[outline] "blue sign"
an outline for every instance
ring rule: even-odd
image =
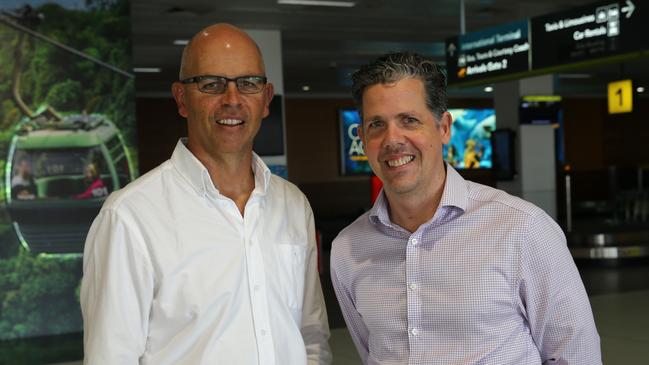
[[[367,157],[364,152],[362,142],[358,133],[358,129],[361,128],[361,119],[357,110],[353,109],[341,110],[339,115],[340,121],[341,158],[341,173],[344,175],[370,175],[372,172]]]

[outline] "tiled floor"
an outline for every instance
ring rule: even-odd
[[[592,296],[591,302],[601,340],[603,363],[609,365],[649,365],[649,290],[633,292]],[[334,365],[355,365],[360,364],[359,358],[349,335],[345,328],[332,329],[332,338],[330,342],[334,355]]]
[[[598,265],[580,265],[580,271],[591,300],[591,304],[601,339],[603,362],[607,365],[649,365],[649,262],[640,262],[609,267]],[[327,302],[332,330],[330,343],[334,356],[334,365],[356,365],[360,363],[351,339],[346,329],[333,295],[327,276],[322,279]],[[55,365],[82,365],[81,361]]]
[[[346,328],[331,328],[331,335],[330,344],[333,354],[333,364],[335,365],[362,364],[357,353],[352,340]]]
[[[601,339],[602,351],[604,364],[623,365],[649,365],[649,290],[632,292],[600,295],[591,297],[591,303]]]

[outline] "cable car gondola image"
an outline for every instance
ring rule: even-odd
[[[109,193],[124,186],[135,178],[136,170],[121,133],[113,122],[105,114],[82,112],[61,113],[43,103],[35,112],[23,100],[20,90],[23,61],[23,49],[27,36],[47,42],[58,48],[90,61],[123,76],[132,77],[132,75],[42,35],[20,24],[34,17],[29,8],[19,17],[6,13],[0,15],[1,22],[19,31],[19,37],[15,47],[12,92],[14,102],[24,116],[14,129],[8,148],[4,170],[4,197],[11,224],[18,240],[24,248],[35,253],[82,253],[86,235],[94,218]]]
[[[41,116],[23,122],[19,124],[11,141],[5,167],[5,191],[6,205],[16,234],[22,245],[33,252],[63,253],[82,252],[84,240],[92,221],[97,214],[106,196],[112,191],[124,186],[134,178],[134,173],[120,133],[111,121],[99,114],[84,115],[74,114],[57,121]]]

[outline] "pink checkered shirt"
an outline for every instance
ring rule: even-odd
[[[446,183],[440,205],[433,218],[411,233],[391,222],[385,195],[381,193],[373,208],[340,233],[333,243],[331,262],[332,281],[349,330],[364,364],[516,365],[539,364],[601,364],[600,343],[587,294],[566,244],[565,236],[557,224],[537,206],[499,190],[465,180],[448,165]]]

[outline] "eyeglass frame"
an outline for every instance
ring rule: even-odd
[[[183,84],[197,83],[197,87],[200,92],[213,95],[219,95],[225,93],[230,82],[234,83],[237,89],[237,91],[243,94],[255,94],[259,93],[263,91],[265,86],[268,84],[268,80],[266,76],[250,75],[246,75],[233,78],[229,78],[224,76],[212,75],[199,75],[184,79],[178,81]],[[214,78],[221,79],[225,80],[225,87],[222,92],[218,93],[212,93],[201,90],[200,85],[199,87],[198,83],[202,80],[208,78]],[[238,80],[252,77],[261,79],[263,85],[258,91],[252,92],[243,92],[239,87]]]

